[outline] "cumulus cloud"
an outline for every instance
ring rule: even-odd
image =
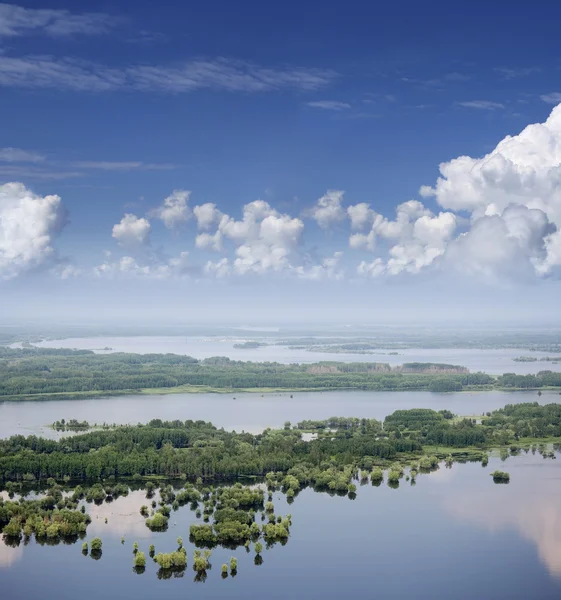
[[[164,199],[162,206],[158,207],[153,213],[154,216],[162,220],[164,224],[168,229],[172,229],[185,222],[190,218],[190,210],[188,206],[188,202],[191,192],[184,190],[174,190],[169,196]]]
[[[468,231],[462,234],[449,245],[446,255],[446,260],[454,268],[467,273],[477,275],[492,282],[534,276],[536,269],[542,269],[546,254],[545,237],[552,232],[552,227],[543,211],[520,205],[511,204],[500,214],[487,215],[476,220]]]
[[[326,279],[333,280],[340,280],[344,278],[344,270],[341,268],[340,264],[343,253],[339,251],[334,253],[331,257],[325,258],[320,264],[309,266],[311,267],[298,266],[294,268],[294,272],[299,278],[317,281]]]
[[[12,182],[0,186],[0,279],[11,279],[29,270],[48,263],[56,255],[52,244],[54,239],[64,226],[66,213],[60,197],[56,195],[41,196],[33,193],[21,183]]]
[[[440,165],[440,175],[434,187],[423,186],[420,191],[424,197],[433,196],[442,207],[456,212],[464,211],[470,214],[471,228],[450,245],[448,263],[453,262],[469,272],[478,272],[489,278],[529,272],[539,275],[554,274],[561,266],[561,253],[559,249],[559,231],[561,227],[561,105],[555,107],[547,120],[543,123],[529,125],[518,135],[504,138],[492,152],[481,158],[462,156]]]
[[[200,227],[206,227],[219,218],[217,229],[213,234],[201,232],[196,239],[196,246],[204,249],[221,250],[226,239],[235,246],[235,258],[231,261],[208,262],[205,268],[206,273],[221,277],[230,274],[244,275],[286,271],[292,267],[291,258],[299,244],[305,226],[301,220],[279,212],[261,199],[244,205],[242,220],[237,220],[228,215],[220,213],[213,205],[204,205],[195,211]]]
[[[66,265],[58,265],[51,271],[55,276],[63,280],[67,280],[76,278],[82,275],[82,269],[79,268],[73,265],[68,264]]]
[[[357,230],[363,229],[374,220],[375,214],[368,203],[360,203],[355,205],[350,205],[347,209],[347,213],[351,222],[351,228]]]
[[[140,264],[134,257],[128,256],[124,256],[118,260],[112,262],[108,261],[93,268],[93,275],[100,278],[148,278],[160,280],[174,278],[180,278],[188,275],[190,267],[189,257],[189,253],[186,251],[164,262],[158,262],[146,264]]]
[[[205,204],[194,206],[193,212],[197,221],[197,227],[202,230],[207,230],[214,225],[218,223],[223,215],[221,211],[217,209],[216,204],[212,203],[205,203]]]
[[[364,277],[373,278],[378,277],[384,274],[386,270],[386,266],[384,260],[381,258],[377,258],[372,261],[361,261],[357,268],[357,272],[359,276]]]
[[[320,198],[310,212],[310,216],[315,219],[319,226],[324,229],[330,228],[333,224],[341,221],[345,219],[346,213],[342,206],[344,191],[338,190],[328,190],[326,194]]]
[[[118,224],[115,224],[112,230],[112,237],[116,239],[121,245],[142,245],[147,243],[151,227],[150,222],[145,218],[140,218],[133,214],[126,213]]]
[[[208,261],[205,266],[203,270],[206,275],[212,276],[218,278],[223,278],[229,276],[231,273],[232,269],[228,258],[225,257],[217,261]]]
[[[216,231],[213,235],[205,232],[197,235],[195,242],[196,247],[205,250],[209,250],[218,251],[222,250],[222,234],[220,231]]]
[[[378,214],[375,215],[371,230],[368,235],[360,234],[350,235],[349,246],[374,251],[376,238],[380,237],[391,242],[386,263],[377,259],[373,262],[363,261],[359,264],[358,271],[360,275],[371,277],[386,273],[390,275],[396,275],[403,272],[417,273],[434,262],[436,258],[444,254],[446,247],[456,228],[456,216],[450,212],[441,212],[436,216],[420,202],[412,200],[396,206],[396,219],[392,221]]]

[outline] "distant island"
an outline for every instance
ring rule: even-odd
[[[540,361],[545,362],[551,362],[556,364],[561,360],[561,356],[555,357],[550,357],[548,356],[544,357],[520,356],[521,357],[516,357],[511,360],[518,362],[524,362],[531,363]]]
[[[267,346],[269,344],[260,342],[252,341],[244,341],[246,342],[236,343],[232,346],[237,349],[255,349],[261,347]]]
[[[210,392],[225,393],[235,391],[261,392],[345,389],[349,390],[450,392],[468,390],[503,389],[507,390],[561,388],[561,373],[545,370],[533,375],[518,375],[508,372],[498,377],[483,373],[472,373],[465,367],[451,364],[413,362],[395,366],[384,363],[322,361],[311,364],[284,364],[269,362],[236,361],[225,357],[213,357],[200,360],[188,356],[169,354],[145,354],[115,353],[99,354],[89,350],[46,349],[41,348],[0,348],[0,401],[37,400],[84,398],[135,393],[162,394],[185,392]]]

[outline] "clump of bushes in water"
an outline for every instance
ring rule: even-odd
[[[70,539],[85,535],[88,525],[91,521],[90,516],[80,511],[63,507],[68,506],[76,506],[71,498],[62,499],[62,495],[58,489],[51,489],[48,494],[54,494],[38,500],[3,501],[0,497],[0,530],[5,536],[19,539],[22,534],[27,538],[35,535],[37,541],[50,540]]]
[[[438,467],[438,458],[435,456],[422,456],[419,462],[419,470],[429,470],[434,469]]]
[[[157,553],[154,559],[161,569],[165,570],[174,569],[182,569],[186,568],[187,564],[187,556],[186,551],[183,547],[179,550],[174,552],[168,553]]]
[[[202,552],[199,550],[195,550],[194,553],[193,564],[193,568],[197,573],[201,573],[205,572],[210,566],[209,560],[212,553],[209,549]]]
[[[146,565],[146,557],[144,552],[140,551],[139,551],[135,554],[134,561],[134,566],[138,569],[144,569]]]
[[[494,472],[490,474],[492,476],[495,483],[507,483],[510,481],[510,477],[509,473],[497,470],[494,471]]]
[[[160,531],[166,529],[168,524],[168,517],[160,512],[155,512],[152,518],[146,519],[145,523],[148,528],[155,531]]]

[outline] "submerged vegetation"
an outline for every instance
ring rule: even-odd
[[[72,543],[82,539],[82,553],[98,561],[102,556],[102,539],[96,536],[88,543],[85,538],[90,520],[87,503],[100,504],[130,492],[124,478],[136,479],[149,500],[136,509],[144,517],[146,526],[156,532],[166,530],[171,513],[186,504],[200,521],[189,527],[189,542],[195,546],[191,564],[183,538],[177,535],[175,548],[157,554],[153,543],[146,552],[133,542],[133,570],[138,574],[145,573],[147,556],[158,565],[158,578],[181,576],[190,563],[197,581],[205,581],[213,548],[220,546],[233,550],[255,548],[254,564],[261,565],[264,548],[288,543],[292,526],[292,514],[279,514],[275,493],[282,493],[289,506],[304,488],[310,487],[318,492],[355,498],[360,485],[368,483],[398,488],[405,481],[414,486],[418,477],[436,470],[442,460],[448,468],[458,461],[473,460],[488,465],[488,450],[499,448],[505,458],[524,451],[540,452],[545,459],[556,457],[549,449],[552,441],[561,437],[561,404],[513,404],[478,418],[458,418],[449,411],[418,409],[396,411],[383,420],[335,417],[321,421],[307,421],[258,434],[227,432],[202,421],[152,421],[148,424],[93,431],[54,441],[31,436],[16,436],[0,442],[0,480],[10,499],[0,499],[0,529],[7,544],[16,545],[34,535],[38,543]],[[235,556],[221,568],[222,577],[236,576],[238,564]],[[40,497],[15,499],[15,494],[32,488],[45,491]],[[491,475],[495,483],[509,483],[509,473],[496,470]],[[302,431],[313,431],[318,436],[310,441],[302,440]]]

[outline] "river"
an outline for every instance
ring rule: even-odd
[[[418,391],[406,391],[386,392],[336,390],[327,392],[290,392],[268,394],[250,393],[221,394],[205,393],[153,395],[127,395],[95,399],[10,402],[0,402],[0,438],[18,434],[56,438],[61,435],[48,426],[57,420],[68,419],[86,420],[90,423],[142,424],[153,418],[210,421],[215,425],[230,430],[258,433],[268,427],[279,428],[287,421],[294,423],[307,419],[324,419],[335,416],[383,419],[396,409],[421,408],[448,409],[459,415],[477,415],[500,408],[509,403],[530,402],[538,401],[542,404],[560,402],[561,396],[556,391],[544,391],[540,397],[536,391],[513,392],[497,391],[438,393]]]

